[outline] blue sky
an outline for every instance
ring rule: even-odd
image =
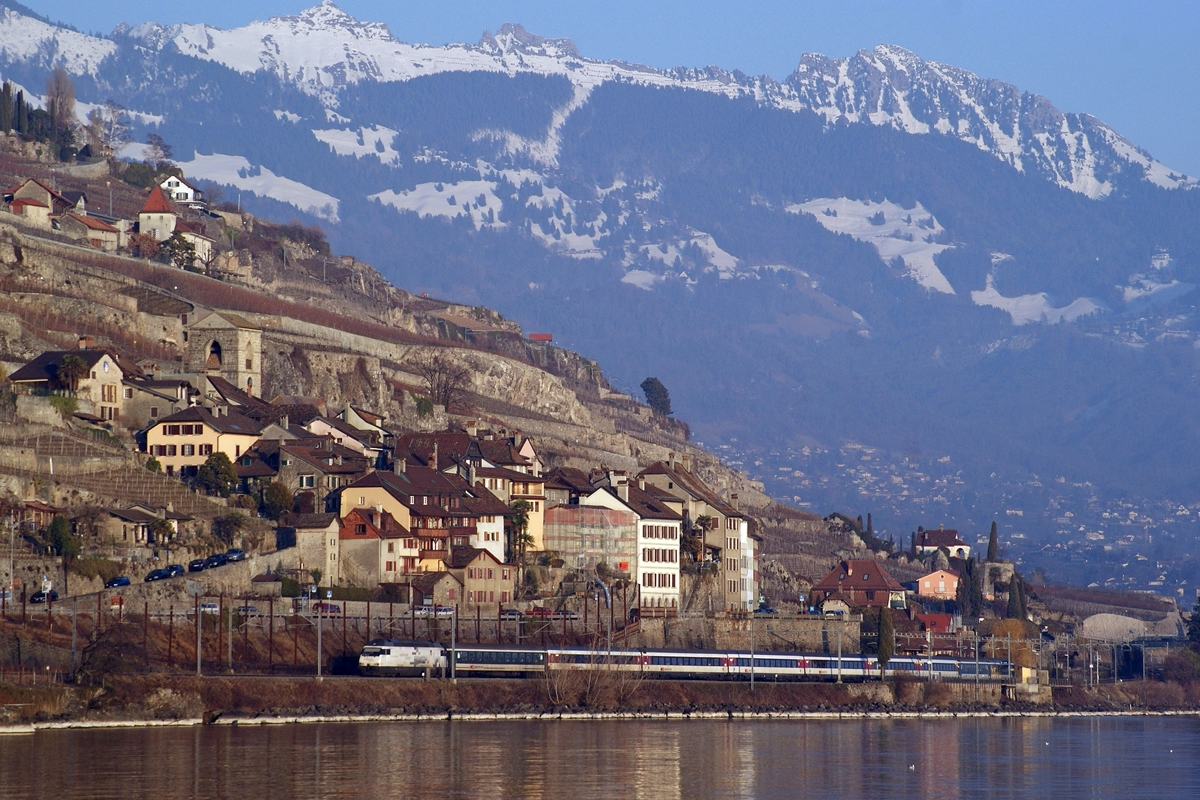
[[[727,2],[695,0],[612,0],[584,3],[567,0],[450,0],[436,1],[336,0],[343,9],[362,20],[384,21],[401,40],[437,44],[454,41],[476,41],[483,30],[514,21],[543,36],[573,38],[585,56],[648,64],[657,67],[713,65],[785,78],[806,51],[841,57],[883,42],[904,46],[927,59],[945,62],[1045,95],[1061,110],[1092,113],[1171,167],[1200,176],[1200,2],[1059,1],[973,2],[969,0],[790,0]],[[87,31],[110,31],[118,21],[203,22],[228,28],[273,15],[293,14],[318,0],[212,0],[191,4],[166,4],[158,0],[112,0],[99,4],[68,4],[25,0],[34,10]]]

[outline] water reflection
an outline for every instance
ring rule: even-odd
[[[57,731],[0,739],[0,798],[155,797],[159,798],[324,797],[519,797],[546,800],[620,797],[653,800],[700,797],[956,797],[967,794],[1007,797],[1143,796],[1200,797],[1200,721],[1189,718],[1004,719],[734,722],[475,722]]]

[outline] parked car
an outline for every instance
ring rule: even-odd
[[[246,559],[247,555],[241,548],[231,548],[227,550],[225,554],[228,558],[228,562],[238,562]]]
[[[762,604],[757,608],[755,609],[754,613],[760,615],[774,615],[778,613],[777,609],[766,604]]]
[[[200,605],[200,612],[204,614],[218,614],[220,610],[219,604],[215,602],[202,602]]]
[[[539,606],[534,606],[527,611],[526,615],[531,617],[546,618],[551,618],[556,616],[555,612],[547,608]]]
[[[259,612],[256,606],[252,605],[242,605],[237,607],[236,613],[242,616],[253,616],[258,614]]]
[[[204,570],[206,563],[204,559],[194,559],[188,563],[187,568],[188,572],[199,572]]]
[[[580,618],[578,613],[565,609],[560,609],[555,613],[555,617],[560,619],[577,620]]]
[[[150,582],[164,580],[172,576],[167,569],[155,569],[146,575],[143,582]]]
[[[325,601],[317,601],[312,603],[311,607],[313,611],[324,614],[341,613],[341,606],[338,604]]]
[[[39,591],[32,594],[29,598],[29,603],[34,604],[42,604],[48,602],[56,602],[59,598],[58,594],[56,590],[51,589],[48,593],[43,591]]]
[[[176,577],[185,574],[185,570],[183,566],[179,564],[171,564],[166,568],[169,574],[169,577]]]
[[[224,553],[220,553],[209,556],[204,562],[205,569],[209,569],[222,566],[230,562],[227,554]]]
[[[454,614],[454,608],[446,606],[419,605],[412,610],[415,617],[428,618],[432,617],[439,618],[451,618]]]
[[[511,620],[521,619],[522,614],[518,609],[503,609],[500,614],[500,619]]]
[[[116,576],[108,580],[104,585],[105,588],[115,588],[128,586],[132,583],[128,576],[120,575],[121,576]]]

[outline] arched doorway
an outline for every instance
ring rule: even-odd
[[[209,344],[205,367],[206,370],[220,370],[222,366],[222,350],[220,344],[214,340]]]

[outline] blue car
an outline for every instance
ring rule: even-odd
[[[143,582],[150,582],[164,580],[172,576],[167,569],[155,569],[146,575]]]
[[[104,584],[105,588],[115,588],[127,586],[131,584],[130,578],[128,576],[120,575],[110,579]]]
[[[216,567],[223,566],[229,562],[228,554],[220,553],[209,556],[204,562],[204,569],[210,569]]]
[[[176,577],[185,574],[185,570],[183,566],[179,564],[171,564],[166,568],[169,574],[169,577]]]

